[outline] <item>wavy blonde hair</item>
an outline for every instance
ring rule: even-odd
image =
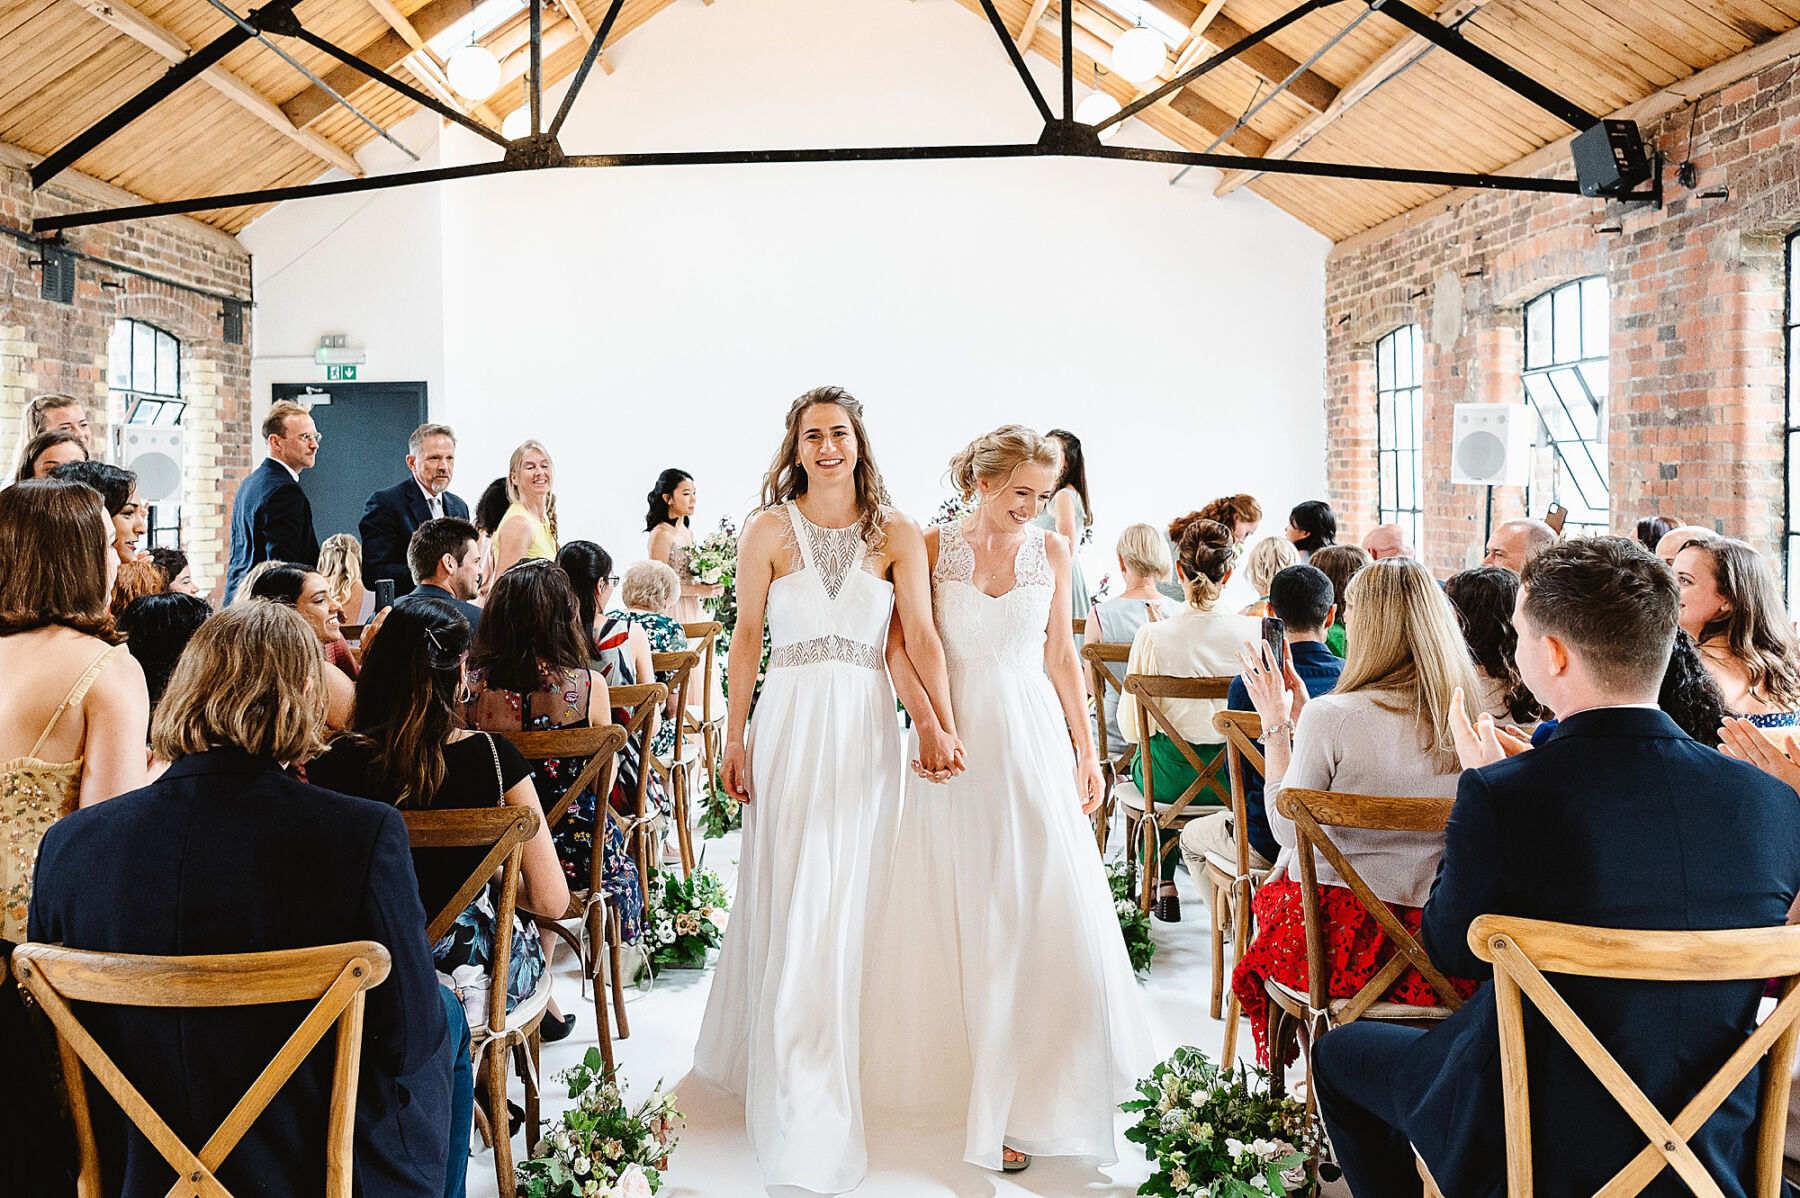
[[[1244,557],[1243,565],[1247,578],[1259,596],[1267,597],[1273,578],[1283,569],[1300,563],[1298,550],[1283,536],[1269,536],[1258,541]]]
[[[350,534],[332,534],[320,547],[316,571],[325,579],[331,600],[341,605],[347,600],[354,586],[362,576],[363,554],[360,542]],[[348,622],[354,621],[358,613],[346,613]]]
[[[327,706],[324,649],[311,628],[295,609],[266,599],[234,604],[203,622],[180,656],[153,719],[150,741],[157,756],[170,761],[218,747],[235,747],[256,756],[285,761],[301,760],[321,749]]]
[[[976,499],[979,480],[985,479],[1005,484],[1020,467],[1029,463],[1047,467],[1055,475],[1062,467],[1062,450],[1056,441],[1020,424],[1008,424],[974,439],[949,462],[949,481],[965,501]]]
[[[1356,573],[1346,589],[1351,622],[1345,666],[1333,694],[1378,691],[1391,697],[1380,705],[1395,711],[1412,713],[1418,718],[1420,748],[1442,774],[1454,771],[1458,765],[1449,725],[1454,690],[1462,688],[1466,705],[1481,692],[1454,609],[1427,569],[1412,559],[1390,558],[1374,562]]]
[[[553,459],[544,445],[535,439],[528,439],[515,448],[510,457],[505,482],[506,493],[510,504],[520,504],[521,494],[514,480],[521,467],[523,457],[527,452],[535,450],[543,455],[548,466],[554,471]],[[553,488],[546,498],[545,518],[552,541],[560,545],[558,529],[555,494]]]
[[[1157,581],[1166,580],[1172,574],[1173,566],[1168,541],[1162,532],[1149,524],[1139,523],[1128,526],[1120,535],[1116,544],[1116,550],[1124,569],[1139,576]]]
[[[802,418],[812,407],[833,403],[846,411],[857,445],[857,460],[853,473],[860,535],[872,556],[885,546],[885,510],[892,501],[872,454],[864,424],[862,404],[841,387],[827,386],[811,389],[792,401],[785,418],[785,435],[766,473],[762,488],[762,508],[773,508],[807,494],[808,479],[798,460]]]

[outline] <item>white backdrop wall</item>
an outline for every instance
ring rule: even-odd
[[[642,555],[644,496],[662,466],[681,466],[699,479],[700,531],[751,507],[789,399],[818,383],[841,383],[867,404],[872,445],[899,506],[926,520],[942,498],[945,460],[972,436],[1006,421],[1076,430],[1087,447],[1097,535],[1084,555],[1091,582],[1109,570],[1117,530],[1137,519],[1161,523],[1220,494],[1247,489],[1265,502],[1265,532],[1278,532],[1290,504],[1322,493],[1323,262],[1328,242],[1248,192],[1215,200],[1208,171],[1170,187],[1171,168],[1145,164],[1052,159],[565,171],[464,182],[392,195],[340,225],[290,203],[245,231],[260,266],[286,264],[258,287],[258,353],[340,329],[370,345],[370,378],[427,377],[435,416],[456,426],[460,439],[457,491],[473,500],[523,437],[543,439],[556,459],[563,536],[598,539],[624,564]],[[570,152],[1036,140],[1035,112],[988,26],[952,0],[682,0],[611,50],[618,73],[591,79],[561,137]],[[492,158],[491,147],[451,127],[436,146],[443,164]],[[1166,145],[1133,121],[1121,141]],[[1057,94],[1053,67],[1032,63],[1048,96]],[[329,285],[349,272],[362,281],[360,295]]]

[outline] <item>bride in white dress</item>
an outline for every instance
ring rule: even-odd
[[[838,388],[820,388],[798,398],[788,411],[785,440],[764,483],[764,506],[745,524],[737,571],[739,617],[729,657],[730,700],[723,770],[725,787],[746,803],[737,892],[695,1052],[695,1073],[744,1099],[747,1127],[768,1184],[837,1194],[857,1186],[866,1169],[859,1067],[859,1025],[870,865],[879,815],[897,805],[903,768],[894,694],[882,665],[891,612],[897,613],[925,686],[946,717],[931,725],[920,750],[922,764],[938,773],[957,769],[944,662],[930,616],[929,567],[919,526],[890,508],[864,434],[860,403]],[[750,722],[765,611],[772,644],[769,669]]]
[[[1115,1109],[1156,1062],[1148,1024],[1089,821],[1102,786],[1071,634],[1069,543],[1031,523],[1054,489],[1059,460],[1055,444],[1016,424],[979,438],[951,462],[952,481],[980,506],[959,525],[928,529],[936,623],[949,668],[950,692],[968,769],[941,786],[909,777],[898,816],[877,837],[889,850],[877,866],[864,1005],[864,1089],[870,1100],[908,1115],[949,1115],[966,1123],[964,1160],[992,1169],[1021,1170],[1033,1154],[1116,1160]],[[915,713],[934,705],[911,667],[911,632],[889,642],[889,663],[901,700]]]

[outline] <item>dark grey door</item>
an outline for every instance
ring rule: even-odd
[[[427,383],[421,382],[273,384],[271,399],[288,399],[311,405],[314,422],[322,437],[315,467],[302,473],[301,482],[312,508],[315,530],[321,542],[337,532],[355,535],[366,501],[373,492],[392,485],[406,476],[407,437],[427,418]]]

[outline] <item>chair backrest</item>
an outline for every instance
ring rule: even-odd
[[[326,1170],[328,1198],[350,1198],[352,1182],[355,1111],[366,992],[386,979],[391,966],[387,949],[376,942],[362,941],[312,948],[228,955],[159,957],[83,951],[29,943],[14,950],[11,967],[22,989],[31,994],[55,1028],[80,1154],[79,1192],[86,1198],[103,1193],[83,1069],[91,1073],[181,1179],[169,1192],[177,1198],[232,1198],[214,1173],[327,1032],[336,1027],[335,1058],[327,1119]],[[74,1015],[70,1002],[139,1007],[200,1008],[245,1006],[313,1000],[313,1008],[197,1153],[184,1144]]]
[[[1143,763],[1143,791],[1146,817],[1173,818],[1209,789],[1220,804],[1231,803],[1229,778],[1220,776],[1227,759],[1220,753],[1209,763],[1203,762],[1198,752],[1179,734],[1164,704],[1168,699],[1225,700],[1229,692],[1232,676],[1186,677],[1129,673],[1124,680],[1124,690],[1137,698],[1139,722],[1139,745]],[[1148,748],[1153,734],[1159,730],[1173,743],[1195,773],[1195,778],[1174,797],[1158,796],[1153,755]]]
[[[1083,612],[1072,618],[1072,632],[1074,640],[1078,647],[1082,644],[1086,633],[1086,629],[1089,613]]]
[[[701,724],[711,724],[713,719],[712,698],[717,640],[723,629],[722,623],[718,621],[683,623],[682,628],[689,642],[689,647],[701,654],[700,685]]]
[[[632,796],[634,817],[641,820],[647,814],[649,779],[652,771],[647,763],[651,757],[649,728],[653,715],[667,703],[669,688],[661,683],[652,682],[610,688],[609,701],[615,709],[628,709],[630,713],[623,727],[628,739],[637,739],[641,767],[638,772],[637,793]],[[598,865],[600,856],[597,852],[594,856],[595,867],[594,880],[597,887],[599,879]]]
[[[1262,736],[1261,718],[1257,713],[1227,710],[1214,714],[1213,727],[1225,737],[1226,753],[1236,854],[1236,868],[1239,879],[1250,875],[1248,830],[1249,824],[1245,786],[1245,768],[1253,768],[1261,775],[1267,767],[1257,742]]]
[[[695,668],[702,659],[699,651],[689,650],[652,654],[652,668],[658,676],[668,675],[667,687],[670,696],[674,701],[674,718],[677,722],[677,754],[682,730],[680,721],[685,717],[690,683]]]
[[[1325,948],[1324,921],[1318,893],[1315,851],[1324,856],[1362,907],[1376,920],[1397,951],[1363,986],[1334,1018],[1345,1023],[1355,1020],[1384,995],[1411,965],[1427,980],[1445,1008],[1453,1011],[1463,1003],[1459,994],[1385,902],[1378,898],[1326,832],[1327,827],[1416,832],[1443,837],[1454,802],[1454,798],[1379,796],[1286,787],[1278,793],[1277,809],[1295,823],[1308,963],[1309,1002],[1315,1011],[1328,1008],[1331,969]]]
[[[434,945],[493,878],[496,870],[501,870],[501,888],[495,903],[496,924],[494,954],[489,973],[489,1030],[497,1036],[505,1031],[506,999],[513,922],[525,844],[535,835],[540,821],[536,812],[524,807],[509,806],[403,812],[412,849],[484,848],[488,851],[451,898],[433,916],[428,926],[428,937]]]
[[[1723,1198],[1723,1192],[1687,1143],[1764,1055],[1757,1137],[1755,1196],[1775,1198],[1782,1192],[1783,1143],[1793,1068],[1800,1041],[1800,926],[1707,931],[1646,931],[1596,928],[1497,915],[1482,915],[1469,928],[1468,941],[1475,954],[1493,964],[1503,1080],[1509,1198],[1530,1198],[1533,1192],[1530,1113],[1522,996],[1526,996],[1647,1137],[1647,1146],[1600,1191],[1621,1198],[1638,1194],[1668,1167],[1700,1198]],[[1781,993],[1777,1007],[1733,1053],[1673,1120],[1665,1118],[1545,977],[1546,973],[1585,977],[1683,982],[1778,979]]]
[[[1128,662],[1131,645],[1127,643],[1096,642],[1081,646],[1080,652],[1090,669],[1093,694],[1101,712],[1104,713],[1105,689],[1109,687],[1123,695],[1122,668],[1115,673],[1113,667],[1123,667]],[[1109,746],[1105,718],[1097,720],[1097,747],[1102,761],[1112,761],[1118,773],[1122,774],[1127,771],[1136,746],[1128,744],[1121,746]]]
[[[609,795],[616,770],[616,755],[628,740],[625,729],[614,724],[600,727],[580,727],[540,731],[518,731],[496,733],[509,741],[527,761],[532,763],[555,759],[586,759],[586,764],[575,780],[545,815],[546,825],[555,828],[578,796],[590,790],[600,796]]]

